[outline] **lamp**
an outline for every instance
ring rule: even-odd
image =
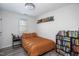
[[[35,5],[32,3],[25,3],[25,8],[29,10],[34,10],[35,9]]]

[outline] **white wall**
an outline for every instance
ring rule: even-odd
[[[0,40],[2,39],[2,33],[1,32],[2,32],[2,20],[1,20],[1,15],[0,15]],[[1,43],[0,43],[0,46],[1,46]],[[1,14],[1,13],[0,13]]]
[[[27,32],[33,33],[31,32],[36,32],[37,27],[36,26],[36,20],[35,22],[36,18],[34,17],[31,18],[33,19],[29,19],[28,22],[28,31]]]
[[[35,30],[35,29],[31,27],[34,26],[33,23],[34,22],[30,20],[34,20],[34,18],[29,16],[26,16],[12,12],[6,11],[0,11],[0,15],[2,16],[2,26],[3,24],[2,33],[2,39],[0,39],[0,45],[1,43],[0,48],[2,48],[7,47],[12,45],[12,40],[11,33],[18,34],[19,34],[19,23],[18,23],[20,19],[26,19],[28,24],[26,25],[28,25],[27,30],[28,28],[27,32],[34,32]],[[30,30],[31,29],[33,30]]]
[[[0,16],[0,33],[1,31],[1,27],[2,29],[1,23],[2,25],[1,14]]]
[[[57,34],[59,30],[78,30],[79,24],[79,4],[71,4],[71,5],[63,7],[54,11],[49,12],[40,16],[37,20],[42,19],[40,18],[44,18],[50,16],[54,16],[54,18],[55,20],[50,22],[37,24],[37,30],[38,28],[37,33],[41,36],[47,38],[48,38],[55,41],[56,34]]]

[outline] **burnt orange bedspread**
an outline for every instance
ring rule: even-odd
[[[55,43],[51,40],[43,38],[38,36],[34,33],[30,34],[23,34],[22,39],[22,44],[26,52],[27,50],[28,54],[28,55],[33,56],[41,55],[42,54],[55,48]]]

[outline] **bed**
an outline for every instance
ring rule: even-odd
[[[55,42],[51,40],[44,38],[40,37],[35,33],[28,33],[30,34],[26,33],[23,33],[22,38],[22,45],[24,49],[28,54],[28,55],[33,56],[37,56],[42,54],[53,49],[55,49]]]

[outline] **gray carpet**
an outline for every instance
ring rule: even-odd
[[[11,47],[7,47],[9,48],[0,49],[0,56],[29,56],[27,54],[22,47],[17,47],[13,48]],[[41,56],[59,56],[59,54],[58,54],[53,50],[51,51],[46,53]]]

